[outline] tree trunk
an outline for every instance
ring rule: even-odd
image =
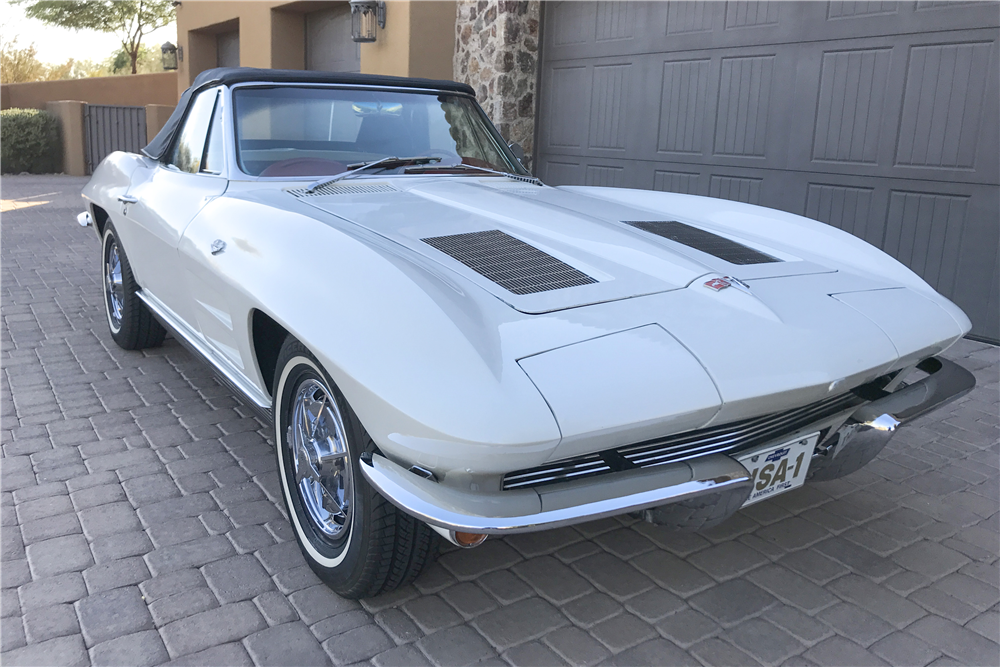
[[[137,71],[137,62],[139,54],[139,50],[137,47],[134,51],[130,51],[131,67],[131,73],[136,75]]]

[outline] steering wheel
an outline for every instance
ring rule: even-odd
[[[334,175],[347,171],[347,166],[341,162],[317,158],[293,158],[278,161],[270,164],[258,175],[264,177],[320,176]]]

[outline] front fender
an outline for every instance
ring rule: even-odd
[[[94,205],[103,209],[114,223],[120,223],[122,217],[120,211],[120,205],[117,200],[118,196],[127,193],[130,186],[132,175],[142,164],[142,158],[137,155],[120,151],[115,151],[106,157],[99,165],[82,191],[82,197]],[[95,232],[100,236],[103,230],[95,223]]]
[[[509,469],[511,453],[523,461],[543,461],[560,440],[559,429],[544,399],[504,347],[500,332],[505,322],[521,316],[484,291],[462,285],[431,262],[423,263],[402,248],[353,225],[322,218],[326,215],[292,201],[282,208],[267,205],[250,196],[224,196],[207,205],[181,241],[181,254],[191,255],[215,237],[227,241],[225,253],[203,257],[226,284],[233,319],[244,329],[241,351],[246,359],[253,359],[249,337],[253,309],[261,309],[309,348],[336,382],[379,447],[391,458],[445,471],[459,467],[471,474],[491,474]]]

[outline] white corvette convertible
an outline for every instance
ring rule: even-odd
[[[156,346],[168,331],[207,363],[273,429],[283,494],[300,545],[311,566],[336,592],[353,598],[385,592],[415,577],[430,556],[432,530],[461,547],[474,547],[491,535],[542,530],[630,512],[675,528],[698,529],[721,521],[741,507],[819,480],[848,475],[872,459],[900,425],[972,389],[976,380],[964,369],[937,356],[971,329],[963,312],[894,259],[847,233],[792,214],[718,199],[627,189],[546,186],[530,176],[478,106],[470,87],[452,82],[310,72],[218,68],[201,74],[144,154],[112,153],[83,190],[89,209],[78,218],[99,233],[107,322],[116,343],[127,350]]]

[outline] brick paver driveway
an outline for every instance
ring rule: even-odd
[[[339,599],[318,582],[300,555],[280,504],[270,435],[175,340],[145,353],[123,352],[111,342],[102,310],[96,235],[74,224],[83,180],[62,177],[4,177],[2,197],[33,205],[3,214],[2,259],[2,660],[5,665],[40,664],[342,664],[369,661],[375,665],[540,664],[798,664],[999,665],[998,498],[998,349],[964,340],[949,355],[976,372],[980,385],[971,396],[900,434],[874,464],[842,481],[813,485],[743,511],[722,526],[699,534],[678,533],[632,520],[612,520],[489,542],[474,551],[448,550],[412,587],[362,603]]]

